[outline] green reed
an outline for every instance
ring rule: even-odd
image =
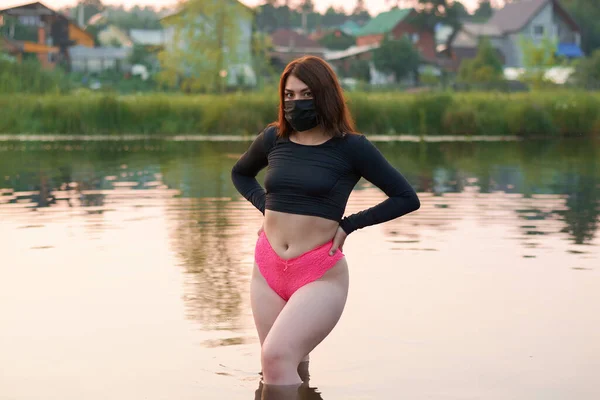
[[[277,93],[238,93],[222,95],[189,95],[167,94],[122,95],[93,93],[81,91],[65,95],[42,95],[22,94],[0,95],[0,133],[101,134],[137,134],[160,135],[191,134],[256,134],[267,124],[277,118]],[[600,95],[587,92],[557,91],[510,94],[492,93],[447,93],[425,94],[348,92],[347,100],[359,131],[369,134],[463,135],[518,135],[526,137],[549,136],[600,136]]]

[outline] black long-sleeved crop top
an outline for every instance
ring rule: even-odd
[[[341,137],[335,137],[319,145],[304,145],[293,142],[287,138],[278,138],[276,127],[268,127],[256,137],[248,149],[239,159],[232,168],[232,181],[237,190],[260,211],[264,214],[266,209],[283,212],[321,217],[339,222],[343,230],[348,234],[358,229],[388,221],[416,210],[420,207],[420,202],[415,191],[407,181],[384,157],[379,151],[363,134],[346,134]],[[372,207],[352,215],[342,218],[351,192],[361,177],[377,186],[388,196],[386,200]],[[263,189],[256,179],[257,174],[267,166]]]

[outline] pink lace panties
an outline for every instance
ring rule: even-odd
[[[340,260],[344,257],[343,253],[338,249],[332,256],[328,255],[332,244],[332,240],[297,257],[289,259],[283,259],[273,250],[263,230],[257,241],[255,249],[255,260],[259,270],[271,288],[284,300],[287,302],[294,292],[303,286],[320,278]]]

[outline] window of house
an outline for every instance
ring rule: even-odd
[[[545,32],[544,30],[544,26],[542,25],[535,25],[533,28],[533,33],[534,37],[543,37]]]
[[[420,37],[418,33],[405,33],[401,36],[404,38],[408,39],[411,43],[415,44],[418,42]]]
[[[22,24],[28,26],[35,26],[39,25],[40,21],[40,20],[38,16],[21,16],[19,19],[21,23]]]

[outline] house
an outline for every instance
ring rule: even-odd
[[[494,26],[488,24],[474,23],[464,23],[461,29],[453,40],[451,49],[452,53],[451,57],[444,59],[446,69],[457,73],[463,60],[475,58],[478,52],[479,39],[483,37],[488,38],[496,50],[497,57],[504,63],[506,63],[505,55],[501,50],[501,43],[499,30]],[[438,43],[438,48],[441,54],[447,55],[446,42]]]
[[[503,8],[495,11],[492,17],[485,24],[465,24],[455,39],[452,46],[453,50],[452,58],[459,60],[466,58],[474,57],[479,40],[483,37],[488,38],[492,44],[502,55],[506,67],[515,68],[524,68],[524,58],[520,43],[522,39],[528,40],[538,44],[545,38],[549,38],[557,42],[557,55],[572,58],[584,57],[580,47],[581,41],[581,29],[558,0],[521,0],[508,4]]]
[[[35,2],[0,10],[0,19],[4,25],[7,38],[15,44],[18,51],[18,59],[32,55],[38,58],[44,68],[53,68],[60,60],[69,61],[68,48],[74,45],[94,47],[94,40],[93,36],[81,28],[69,18],[51,9],[40,2]],[[15,37],[15,27],[17,23],[29,32],[34,32],[35,39],[30,35],[26,38]]]
[[[409,38],[425,60],[433,62],[436,58],[436,46],[434,33],[423,30],[411,24],[411,18],[416,16],[417,12],[413,8],[406,9],[394,8],[386,12],[381,13],[367,22],[356,34],[356,46],[361,47],[370,45],[379,44],[383,41],[385,35],[391,35],[392,38],[398,39],[404,36]]]
[[[381,73],[375,69],[372,61],[373,51],[380,47],[380,43],[374,43],[361,46],[352,46],[344,50],[338,51],[330,51],[325,55],[325,59],[337,73],[345,75],[348,74],[352,67],[352,64],[358,61],[367,62],[369,66],[370,84],[376,84],[391,83],[392,81],[389,76]]]
[[[131,52],[131,48],[123,47],[98,47],[92,48],[84,46],[74,46],[70,48],[71,68],[72,72],[91,73],[99,73],[108,70],[124,73],[130,71],[131,67],[129,60]]]
[[[241,80],[246,85],[252,86],[256,84],[256,78],[252,64],[252,39],[254,19],[254,10],[236,0],[205,0],[201,2],[183,2],[179,9],[163,16],[160,20],[165,29],[159,34],[153,35],[137,35],[134,41],[144,37],[144,43],[151,44],[145,41],[153,36],[152,43],[162,42],[166,52],[182,53],[191,47],[199,51],[206,50],[207,54],[217,52],[222,59],[224,69],[219,72],[228,86],[236,86]],[[214,22],[219,16],[220,12],[223,19],[234,18],[236,29],[236,37],[232,39],[225,34],[225,43],[216,44],[217,34],[206,33],[215,28]],[[191,37],[204,42],[192,43],[187,39]],[[192,73],[188,66],[182,66],[186,73]],[[200,60],[201,54],[195,54],[196,58]],[[201,30],[193,27],[203,26]],[[215,67],[207,64],[209,69]],[[229,50],[234,47],[235,53]],[[202,46],[206,41],[206,47]]]
[[[354,63],[358,61],[369,63],[370,84],[388,84],[394,82],[394,77],[376,70],[372,61],[374,51],[379,48],[386,35],[390,35],[394,39],[399,39],[407,36],[420,54],[424,64],[439,65],[436,56],[436,46],[434,33],[423,30],[411,24],[411,18],[417,14],[414,9],[406,9],[394,8],[386,12],[381,13],[370,20],[356,32],[356,44],[342,51],[332,51],[327,53],[326,60],[339,72],[345,74],[349,73]],[[406,83],[414,83],[414,77],[407,78]]]
[[[278,29],[271,34],[271,40],[273,47],[271,54],[271,63],[276,67],[283,69],[291,60],[307,55],[311,55],[323,58],[327,50],[326,48],[316,41],[298,32],[288,29]]]
[[[37,58],[44,68],[53,68],[58,60],[59,48],[55,46],[40,45],[40,44],[30,41],[16,40],[0,36],[0,50],[8,55],[18,62],[21,62],[26,59]]]

